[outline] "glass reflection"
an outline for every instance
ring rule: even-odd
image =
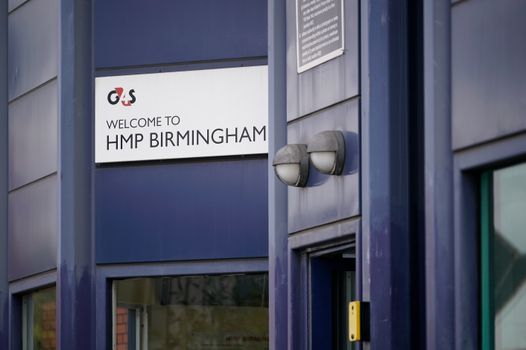
[[[493,296],[495,312],[495,350],[515,350],[526,349],[526,227],[526,163],[494,172],[493,197],[494,213],[493,217],[494,227],[493,250]]]
[[[22,330],[23,335],[22,340],[22,349],[27,350],[56,350],[56,288],[52,287],[34,292],[23,297],[23,316],[22,321],[23,325]]]
[[[268,290],[266,274],[244,274],[242,275],[211,275],[132,279],[115,281],[116,293],[115,326],[115,343],[117,350],[184,350],[188,349],[231,350],[259,350],[268,349]]]

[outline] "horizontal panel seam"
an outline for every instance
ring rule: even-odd
[[[199,269],[206,270],[222,270],[226,267],[222,273],[238,273],[238,271],[227,272],[228,266],[232,264],[239,265],[249,265],[254,268],[248,270],[252,272],[256,271],[265,272],[257,267],[261,264],[266,265],[268,270],[268,257],[256,257],[258,258],[226,259],[216,259],[171,261],[159,262],[160,261],[144,262],[112,263],[97,263],[96,267],[100,275],[104,275],[107,278],[116,278],[130,276],[132,275],[137,276],[137,271],[139,270],[148,272],[150,276],[176,275],[183,270]],[[202,272],[205,274],[208,272]]]
[[[357,94],[342,100],[336,102],[328,106],[315,110],[303,115],[299,116],[292,120],[288,121],[287,122],[288,127],[289,126],[298,122],[299,122],[316,114],[322,113],[337,106],[353,100],[359,100],[359,99],[361,95]]]
[[[458,4],[461,3],[469,1],[467,0],[453,0],[451,6],[452,8]]]
[[[33,274],[9,280],[9,289],[11,294],[17,294],[23,292],[27,290],[32,290],[44,287],[56,283],[57,277],[57,270],[55,266],[54,268]],[[28,286],[28,289],[23,288]]]
[[[269,56],[252,56],[250,57],[227,58],[221,59],[204,60],[192,61],[188,61],[167,63],[145,64],[141,65],[119,66],[99,67],[95,69],[95,72],[102,72],[121,71],[141,69],[167,68],[171,67],[192,66],[197,66],[209,64],[216,64],[234,62],[252,61],[263,60],[267,60]]]
[[[17,10],[24,6],[25,5],[30,2],[30,0],[26,0],[24,1],[20,4],[16,6],[10,10],[8,12],[9,15],[13,13]]]
[[[362,215],[360,214],[351,217],[347,217],[339,220],[326,223],[315,226],[310,227],[289,233],[288,237],[290,238],[294,236],[298,236],[307,233],[321,230],[332,227],[337,226],[348,224],[354,224],[360,220]]]
[[[10,194],[17,191],[22,189],[35,183],[46,179],[58,174],[58,170],[40,177],[36,179],[22,185],[10,189],[8,193]]]
[[[8,101],[9,106],[10,104],[15,102],[43,87],[47,85],[52,83],[55,79],[56,81],[58,77],[58,75],[56,75],[42,83],[35,87],[34,87],[27,91],[15,97]],[[57,89],[58,91],[58,86]]]
[[[524,129],[504,135],[503,135],[493,138],[487,140],[479,141],[473,144],[469,145],[461,146],[457,148],[452,148],[452,152],[455,154],[460,154],[464,152],[467,152],[473,149],[484,146],[501,141],[508,139],[512,139],[518,136],[525,135],[526,135],[526,129]]]

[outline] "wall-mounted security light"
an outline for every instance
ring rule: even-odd
[[[309,159],[306,145],[302,144],[290,144],[279,149],[274,158],[273,164],[276,175],[282,182],[290,186],[299,187],[303,187],[307,184],[309,165]]]
[[[322,173],[332,175],[340,175],[343,171],[345,159],[345,142],[343,133],[339,131],[330,130],[332,131],[324,131],[319,133],[314,136],[308,146],[307,152],[310,156],[310,159],[315,168]]]

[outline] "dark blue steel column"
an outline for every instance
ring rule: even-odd
[[[371,339],[370,348],[376,350],[405,350],[413,348],[411,333],[411,267],[409,195],[410,191],[409,176],[408,80],[407,1],[370,0],[362,3],[362,15],[367,33],[362,37],[362,91],[364,96],[362,108],[362,189],[364,266],[364,285],[364,298],[370,297],[371,323]]]
[[[277,150],[286,144],[287,140],[286,105],[286,0],[268,0],[268,39],[269,87],[269,141],[268,184],[269,208],[268,212],[269,218],[269,291],[270,349],[277,350],[285,350],[287,346],[287,278],[288,263],[287,254],[288,227],[287,222],[287,187],[278,180],[274,173],[272,165],[272,160]]]
[[[451,0],[426,0],[424,4],[424,103],[425,121],[425,185],[426,249],[426,272],[427,350],[455,349],[454,289],[454,255],[453,234],[454,230],[453,219],[453,163],[451,147],[450,60],[450,22]]]
[[[7,208],[8,174],[8,123],[7,94],[7,33],[8,25],[7,20],[8,4],[8,0],[0,0],[0,349],[8,349],[8,336],[9,332],[8,315],[8,294],[7,271]]]
[[[92,164],[92,92],[93,88],[92,77],[92,2],[88,0],[61,0],[60,5],[60,51],[59,74],[59,111],[60,159],[59,163],[60,181],[60,232],[59,236],[57,301],[58,307],[57,334],[58,350],[94,350],[94,333],[92,289],[93,283],[93,258],[91,194]]]

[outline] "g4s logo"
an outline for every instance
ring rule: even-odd
[[[110,91],[107,96],[107,100],[111,105],[115,105],[119,103],[120,101],[123,106],[130,106],[134,103],[136,102],[135,91],[134,89],[129,90],[128,94],[124,93],[124,89],[121,87],[116,87],[115,89]]]

